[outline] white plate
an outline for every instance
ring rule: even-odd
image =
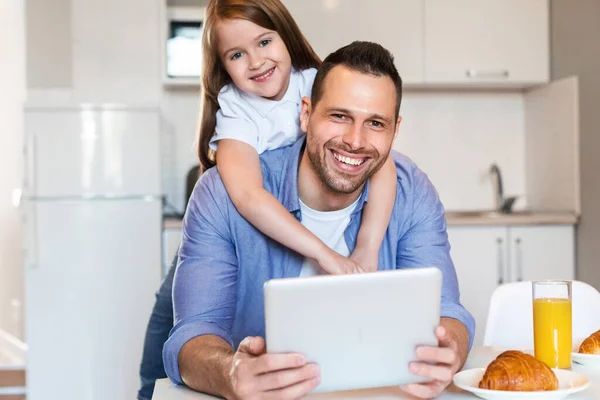
[[[553,391],[525,392],[504,391],[481,389],[477,387],[485,371],[484,367],[462,371],[454,376],[454,383],[457,387],[470,392],[481,398],[489,400],[497,400],[504,399],[517,400],[521,399],[526,400],[534,399],[555,400],[562,399],[574,393],[582,391],[586,389],[590,386],[590,382],[588,378],[575,372],[564,370],[553,369],[559,381],[559,389]]]
[[[572,360],[573,362],[587,367],[600,368],[600,355],[582,354],[578,353],[578,348],[579,350],[580,345],[583,341],[583,339],[578,340],[573,340],[574,346],[572,354]]]
[[[600,355],[588,354],[582,354],[574,352],[572,354],[572,360],[573,362],[587,367],[600,368]]]

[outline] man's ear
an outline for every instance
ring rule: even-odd
[[[395,140],[398,134],[402,119],[402,116],[399,115],[397,119],[395,128],[394,139]]]
[[[308,97],[304,96],[302,99],[301,113],[300,114],[301,130],[305,133],[307,133],[309,120],[312,109],[312,105],[311,101]]]

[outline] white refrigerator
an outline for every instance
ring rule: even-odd
[[[25,106],[25,172],[24,193],[26,302],[25,306],[26,338],[29,349],[27,364],[27,400],[135,400],[139,381],[138,374],[145,330],[161,275],[161,241],[162,209],[160,179],[160,115],[158,107],[80,104],[66,107]]]

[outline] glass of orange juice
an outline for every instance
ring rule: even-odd
[[[546,364],[551,368],[558,368],[567,369],[571,367],[572,336],[572,308],[571,281],[536,281],[532,282],[533,302],[534,342],[535,357]]]

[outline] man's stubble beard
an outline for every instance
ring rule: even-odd
[[[376,165],[371,161],[371,166],[367,169],[359,176],[346,174],[342,172],[335,173],[328,168],[327,157],[326,153],[329,148],[336,149],[342,149],[349,153],[353,153],[342,144],[338,144],[332,139],[327,142],[321,147],[316,141],[310,133],[312,128],[309,120],[307,135],[307,140],[306,151],[310,162],[314,170],[320,179],[333,193],[342,194],[350,194],[355,192],[362,187],[364,183],[384,165],[386,158],[381,158],[379,154],[376,150],[372,150],[370,157],[374,160],[378,160]]]

